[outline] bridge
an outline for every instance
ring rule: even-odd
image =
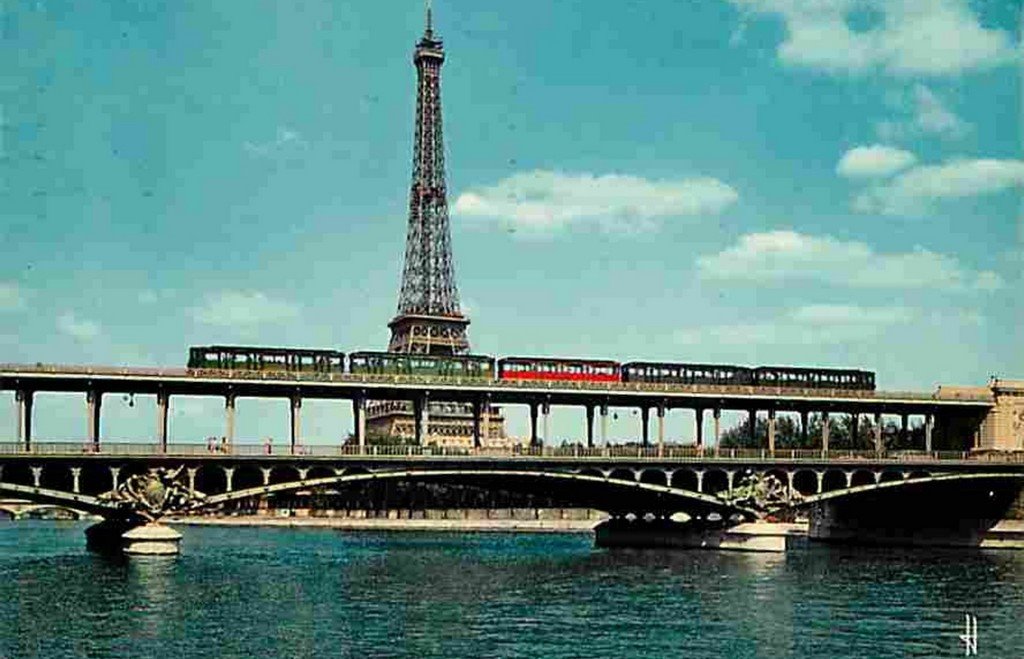
[[[318,488],[351,489],[371,482],[436,482],[543,495],[565,505],[606,510],[614,519],[666,519],[680,512],[694,520],[751,520],[805,509],[824,538],[835,528],[852,537],[878,536],[879,528],[851,525],[850,519],[871,517],[855,502],[912,500],[924,511],[938,501],[971,500],[971,509],[958,508],[958,523],[977,541],[992,523],[1018,510],[1024,459],[1014,415],[1024,411],[1024,384],[997,381],[975,389],[942,387],[931,393],[819,390],[755,387],[615,383],[513,382],[409,376],[355,376],[347,374],[294,374],[101,367],[14,366],[0,366],[0,388],[16,391],[17,441],[0,445],[0,494],[101,515],[126,527],[159,520],[163,515],[215,509],[244,500]],[[925,429],[922,445],[910,451],[886,452],[876,421],[873,451],[837,451],[829,446],[829,415],[849,414],[855,426],[860,415],[898,414],[905,434],[909,415],[922,415]],[[167,418],[173,395],[223,396],[227,444],[217,448],[167,442]],[[241,396],[288,398],[291,402],[291,440],[287,448],[270,454],[264,446],[234,443],[235,400]],[[155,441],[125,444],[102,441],[101,408],[104,394],[153,394],[158,398]],[[32,398],[37,392],[80,392],[85,399],[87,437],[58,442],[37,442],[32,436]],[[327,446],[303,446],[300,433],[301,400],[308,398],[351,400],[355,414],[354,442]],[[365,432],[366,400],[410,400],[416,412],[417,445],[387,447],[368,444]],[[523,448],[497,449],[483,447],[481,414],[490,404],[527,404],[531,410],[531,443]],[[474,411],[474,442],[468,447],[431,447],[426,439],[428,401],[471,403]],[[761,448],[722,449],[719,421],[723,408],[767,413],[767,433]],[[695,446],[666,446],[663,421],[666,410],[680,407],[712,412],[715,436],[707,446],[698,421]],[[777,448],[774,423],[778,411],[799,412],[805,434],[807,413],[821,412],[824,423],[813,451]],[[585,408],[586,442],[564,447],[544,446],[549,410],[555,404]],[[610,406],[640,408],[644,420],[635,446],[610,445],[604,428]],[[656,443],[647,434],[647,417],[653,409],[659,422]],[[599,445],[594,442],[594,411],[602,419]],[[904,510],[903,528],[913,528],[913,515]]]

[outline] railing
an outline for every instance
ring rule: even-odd
[[[930,393],[899,391],[884,392],[880,391],[845,389],[817,389],[771,386],[674,384],[666,383],[496,380],[473,377],[446,377],[422,375],[400,375],[294,372],[269,372],[236,370],[53,365],[0,364],[0,371],[12,373],[63,375],[131,376],[199,379],[221,379],[247,381],[277,381],[323,383],[372,383],[442,387],[481,386],[502,389],[528,389],[575,390],[593,392],[629,392],[734,396],[740,395],[775,396],[803,398],[843,398],[928,401],[933,400],[991,403],[991,396],[969,397],[963,394],[940,396],[938,392]]]
[[[1011,464],[1024,464],[1024,451],[979,453],[955,451],[894,451],[887,452],[840,450],[777,449],[773,452],[766,449],[706,448],[671,446],[660,449],[653,447],[615,446],[588,448],[583,446],[484,448],[398,445],[392,446],[351,446],[299,445],[294,448],[253,444],[235,444],[212,447],[200,444],[169,444],[164,452],[156,443],[122,443],[106,442],[97,447],[89,443],[57,442],[36,442],[26,448],[22,443],[0,443],[0,456],[78,457],[83,456],[156,457],[161,456],[203,458],[235,457],[340,458],[412,458],[515,459],[666,461],[781,461],[858,463],[863,462],[911,463],[932,462],[977,462]]]

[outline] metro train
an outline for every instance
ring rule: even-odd
[[[722,385],[851,390],[875,390],[875,372],[862,370],[775,366],[748,367],[731,365],[647,362],[635,361],[623,363],[609,360],[538,357],[510,357],[496,358],[484,355],[445,355],[362,351],[347,353],[331,350],[253,347],[249,346],[194,346],[189,351],[188,368],[295,373],[413,375],[512,381],[624,382]]]

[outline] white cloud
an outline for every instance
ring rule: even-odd
[[[0,312],[5,311],[13,311],[22,308],[24,304],[24,295],[19,285],[15,282],[0,282]]]
[[[697,265],[700,276],[706,280],[749,282],[815,281],[857,288],[931,288],[953,290],[992,290],[1003,286],[1003,280],[992,271],[971,271],[960,265],[955,258],[916,247],[911,252],[893,253],[875,253],[866,243],[839,240],[828,236],[813,236],[787,230],[778,230],[769,232],[745,234],[735,245],[715,254],[698,257]]]
[[[837,165],[836,170],[839,175],[849,178],[865,178],[889,176],[912,165],[916,162],[916,156],[911,152],[893,147],[877,144],[867,146],[858,146],[847,151],[842,157]]]
[[[655,228],[655,219],[675,216],[717,214],[737,200],[738,195],[733,188],[715,178],[698,178],[660,181],[625,175],[572,174],[540,170],[512,175],[489,187],[466,191],[458,196],[453,207],[454,213],[461,216],[495,219],[519,228],[535,231],[548,231],[562,229],[572,224],[589,222],[608,230],[643,230]]]
[[[835,73],[861,73],[877,70],[900,76],[923,75],[952,75],[967,71],[987,68],[1011,62],[1017,48],[1010,32],[983,27],[966,0],[727,0],[746,13],[778,16],[784,21],[787,34],[776,54],[785,64]],[[854,25],[855,19],[866,17],[870,19],[860,26]]]
[[[96,338],[100,335],[101,329],[100,325],[93,321],[85,319],[79,319],[73,312],[69,311],[60,315],[57,319],[56,324],[59,331],[79,341],[90,341]]]
[[[195,321],[207,325],[231,327],[236,325],[242,327],[278,323],[296,318],[299,314],[299,308],[290,302],[272,299],[264,293],[255,291],[223,291],[206,295],[201,305],[190,309],[191,315]]]
[[[274,139],[268,141],[257,143],[247,141],[243,143],[243,147],[251,156],[260,157],[268,156],[281,151],[287,147],[294,147],[303,148],[307,145],[305,141],[298,132],[285,126],[277,127]]]
[[[881,121],[876,124],[876,131],[881,139],[892,140],[921,135],[935,135],[946,138],[956,138],[964,136],[972,130],[973,126],[961,118],[944,103],[940,97],[927,86],[917,83],[909,92],[890,94],[888,104],[903,114],[903,118]]]
[[[857,211],[889,215],[913,215],[927,212],[931,203],[940,200],[968,197],[994,193],[1024,185],[1024,160],[981,159],[950,160],[942,165],[921,165],[905,171],[887,183],[866,189],[855,198],[854,207]]]
[[[743,346],[748,345],[803,345],[840,344],[874,339],[892,328],[912,322],[920,316],[919,310],[899,306],[869,307],[854,305],[809,305],[788,310],[780,316],[769,320],[745,324],[741,323],[680,329],[674,335],[674,340],[685,345],[698,345],[711,342],[721,345]]]

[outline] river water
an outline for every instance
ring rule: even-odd
[[[980,657],[1024,657],[1024,552],[875,550],[814,547],[781,555],[674,551],[594,549],[589,535],[360,533],[315,529],[184,527],[183,555],[169,559],[111,559],[85,550],[82,523],[20,521],[0,523],[0,657],[364,657],[368,656],[519,657],[830,657],[964,656],[960,639],[965,611],[977,615]]]

